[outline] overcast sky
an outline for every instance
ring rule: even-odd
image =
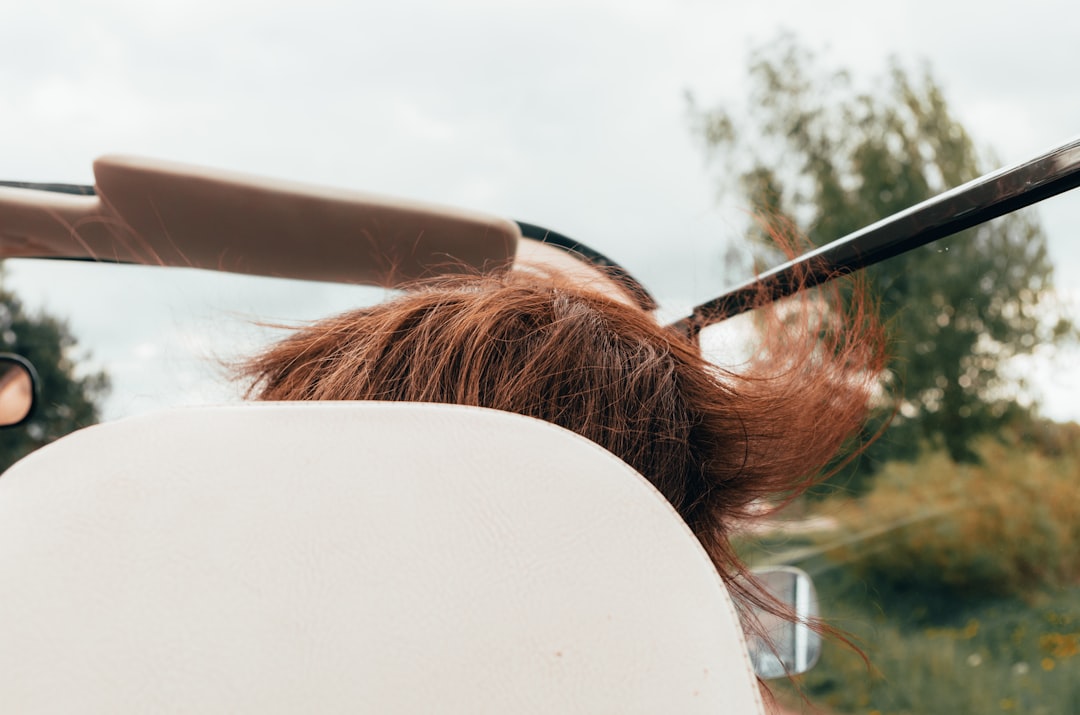
[[[123,152],[463,206],[549,226],[594,246],[625,264],[669,305],[681,306],[713,296],[722,284],[722,250],[737,238],[746,208],[730,201],[718,210],[715,176],[690,130],[684,94],[691,90],[703,105],[738,106],[744,96],[747,52],[787,28],[831,61],[869,79],[882,71],[891,55],[912,69],[928,63],[955,111],[981,145],[1011,164],[1080,134],[1077,33],[1080,11],[1074,2],[908,2],[887,4],[831,1],[746,3],[620,0],[333,2],[283,3],[222,0],[55,2],[0,1],[0,178],[91,183],[90,161],[101,154]],[[99,358],[110,350],[131,360],[167,351],[165,338],[123,342],[156,282],[131,278],[130,316],[88,314],[77,280],[43,286],[27,273],[20,291],[48,293],[50,308],[72,316],[72,325]],[[1080,284],[1079,195],[1058,198],[1041,208],[1062,285],[1073,293]],[[1061,375],[1069,405],[1080,404],[1078,379]],[[218,294],[206,293],[196,313],[205,319]],[[1070,410],[1061,398],[1048,411],[1063,416]],[[198,330],[186,324],[171,333],[189,335]],[[353,300],[337,294],[326,305]]]

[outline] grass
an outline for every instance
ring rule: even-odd
[[[885,598],[869,589],[865,582],[845,570],[833,570],[818,582],[823,614],[832,623],[851,634],[873,664],[870,670],[856,653],[840,643],[827,643],[820,664],[797,683],[812,702],[834,712],[888,715],[994,713],[1043,714],[1080,713],[1080,588],[1062,589],[1040,594],[1031,601],[1014,596],[933,605],[913,594]]]

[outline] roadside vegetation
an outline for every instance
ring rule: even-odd
[[[997,439],[984,438],[975,447],[979,464],[957,464],[941,452],[927,452],[914,462],[891,462],[881,469],[871,490],[859,497],[833,497],[807,505],[807,515],[834,528],[800,536],[766,535],[752,548],[757,563],[789,563],[808,570],[818,587],[823,617],[850,635],[870,660],[870,668],[854,650],[839,643],[827,643],[820,663],[796,683],[813,704],[830,712],[905,715],[919,713],[1011,713],[1040,714],[1080,712],[1080,548],[1080,425],[1034,421],[1021,428],[1009,428]]]

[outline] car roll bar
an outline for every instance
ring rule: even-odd
[[[453,273],[493,270],[512,264],[520,237],[518,226],[509,220],[477,212],[335,188],[317,186],[159,160],[112,155],[94,161],[95,186],[59,183],[0,182],[0,256],[89,260],[196,268],[278,277],[392,287],[430,276],[435,269]]]
[[[1080,186],[1080,140],[1080,135],[1034,158],[985,175],[854,232],[775,267],[715,298],[693,308],[692,313],[670,325],[694,337],[704,327],[721,321],[796,292],[861,269]]]

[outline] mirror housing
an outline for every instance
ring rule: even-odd
[[[9,353],[0,353],[0,427],[12,427],[22,424],[28,420],[32,414],[36,401],[38,382],[38,376],[32,364],[20,356]]]
[[[755,673],[764,680],[797,675],[809,671],[816,663],[821,653],[821,636],[808,625],[818,614],[818,599],[812,580],[806,572],[794,567],[780,566],[752,570],[753,577],[768,594],[789,608],[796,620],[787,620],[754,608],[753,613],[764,636],[748,633],[748,646]]]

